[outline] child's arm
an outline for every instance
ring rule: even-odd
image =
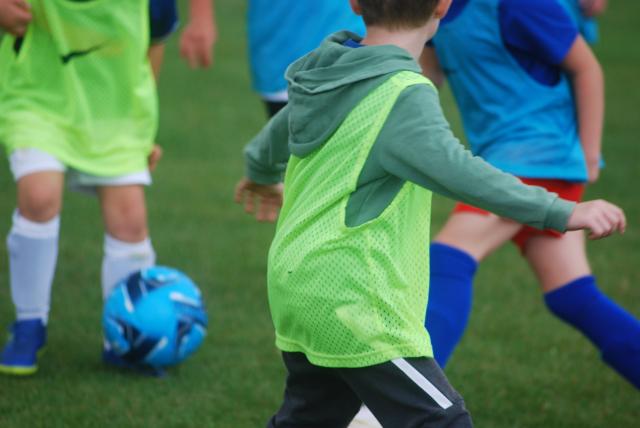
[[[572,46],[561,64],[564,71],[570,76],[575,96],[580,138],[587,164],[589,182],[593,183],[598,179],[600,167],[601,151],[601,143],[604,115],[604,79],[601,67],[591,50],[583,38],[579,36]]]
[[[601,201],[578,204],[564,200],[540,187],[524,185],[520,180],[495,168],[479,157],[474,156],[460,144],[453,135],[440,107],[437,92],[432,88],[421,85],[406,89],[396,103],[374,147],[375,155],[380,165],[387,173],[422,186],[443,195],[540,229],[552,229],[560,231],[591,228],[591,239],[606,236],[616,230],[623,231],[626,223],[621,210],[611,204]]]
[[[187,62],[191,68],[202,67],[208,67],[212,64],[213,52],[212,54],[213,46],[217,39],[217,27],[215,21],[213,0],[191,0],[190,5],[190,17],[187,25],[181,36],[180,43],[180,54]]]
[[[0,0],[0,28],[17,37],[23,36],[32,18],[30,11],[31,9],[29,4],[24,0]]]
[[[440,87],[444,84],[446,77],[444,72],[441,67],[437,57],[435,49],[431,46],[426,45],[423,51],[419,61],[423,71],[423,75],[431,80],[431,81],[436,87]]]
[[[244,151],[246,163],[246,177],[240,180],[236,186],[235,193],[235,202],[244,205],[245,211],[250,214],[255,214],[257,221],[275,221],[281,205],[283,190],[282,186],[283,176],[290,154],[288,145],[289,133],[288,125],[289,121],[289,106],[284,106],[246,147]],[[258,198],[257,207],[254,201]]]

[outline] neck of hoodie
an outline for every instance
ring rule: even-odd
[[[347,116],[364,97],[394,74],[404,71],[422,72],[415,59],[407,50],[393,44],[367,45],[357,48],[345,46],[344,41],[351,39],[362,44],[363,39],[357,35],[349,32],[339,32],[326,39],[320,47],[293,63],[289,68],[286,75],[289,85],[289,144],[290,152],[299,157],[304,157],[311,153],[326,142]]]

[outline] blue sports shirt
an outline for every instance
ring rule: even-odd
[[[576,3],[580,0],[537,0],[533,3],[529,0],[500,0],[498,4],[498,19],[501,36],[505,46],[518,63],[535,79],[544,84],[552,85],[559,80],[561,73],[559,65],[561,63],[577,37],[578,29],[575,22],[568,18],[567,9],[569,3]],[[454,0],[448,13],[441,22],[446,23],[452,21],[462,12],[470,0]]]
[[[287,86],[284,76],[287,67],[294,61],[317,47],[329,34],[342,30],[348,30],[360,35],[364,35],[365,29],[361,18],[353,13],[347,0],[249,0],[248,21],[248,28],[250,63],[254,89],[262,94],[270,94],[285,91]]]
[[[542,82],[535,69],[544,66],[549,70],[556,69],[576,37],[576,30],[569,16],[555,0],[475,0],[463,1],[465,5],[443,22],[434,40],[438,58],[447,76],[461,113],[466,134],[472,151],[500,169],[521,177],[562,179],[572,181],[586,181],[587,173],[583,151],[579,140],[574,97],[567,77],[561,73],[552,81]],[[562,12],[553,19],[564,19],[557,24],[542,19],[540,12],[546,5]],[[549,26],[573,27],[573,38],[553,36]],[[529,30],[520,25],[526,15],[530,18]],[[511,16],[510,20],[501,20],[500,16]],[[518,45],[518,40],[527,42]],[[553,46],[556,39],[559,46]]]

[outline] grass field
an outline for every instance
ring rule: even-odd
[[[153,241],[161,263],[178,267],[189,273],[204,290],[211,320],[209,338],[193,358],[163,379],[146,378],[109,369],[100,364],[100,271],[102,231],[96,200],[69,192],[65,197],[58,266],[50,322],[48,348],[36,377],[25,379],[0,377],[0,427],[196,427],[245,428],[262,426],[281,401],[284,376],[266,303],[265,261],[274,226],[257,224],[231,202],[233,185],[243,172],[241,148],[264,122],[264,111],[250,88],[245,49],[244,1],[218,0],[221,40],[217,47],[215,69],[207,72],[190,72],[177,58],[175,38],[170,45],[160,84],[162,119],[158,140],[166,150],[148,197]],[[532,275],[513,247],[505,247],[487,261],[480,270],[470,328],[446,371],[451,381],[465,397],[478,427],[627,428],[640,427],[640,394],[601,363],[590,343],[547,313]],[[626,208],[629,224],[627,235],[589,244],[590,259],[603,289],[640,317],[640,203],[635,186],[640,181],[639,110],[640,96],[640,51],[635,44],[640,38],[640,3],[615,0],[602,22],[603,41],[596,49],[607,74],[607,118],[604,150],[608,165],[599,183],[588,189],[588,198],[606,197]],[[8,167],[0,167],[0,236],[8,232],[16,195]],[[14,318],[10,300],[5,247],[0,245],[0,328],[5,329]],[[437,230],[453,203],[436,198],[433,229]],[[459,122],[446,89],[442,97],[453,124],[459,130]]]

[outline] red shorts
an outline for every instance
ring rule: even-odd
[[[550,191],[558,194],[560,198],[575,202],[580,202],[584,193],[585,185],[582,183],[571,182],[563,180],[553,179],[541,179],[519,178],[523,183],[542,187]],[[524,252],[525,245],[529,238],[542,235],[544,236],[561,237],[563,234],[554,230],[540,230],[524,225],[520,230],[511,240],[519,247],[521,252]],[[484,215],[489,215],[490,212],[473,206],[462,203],[458,203],[454,208],[453,213],[468,212]]]

